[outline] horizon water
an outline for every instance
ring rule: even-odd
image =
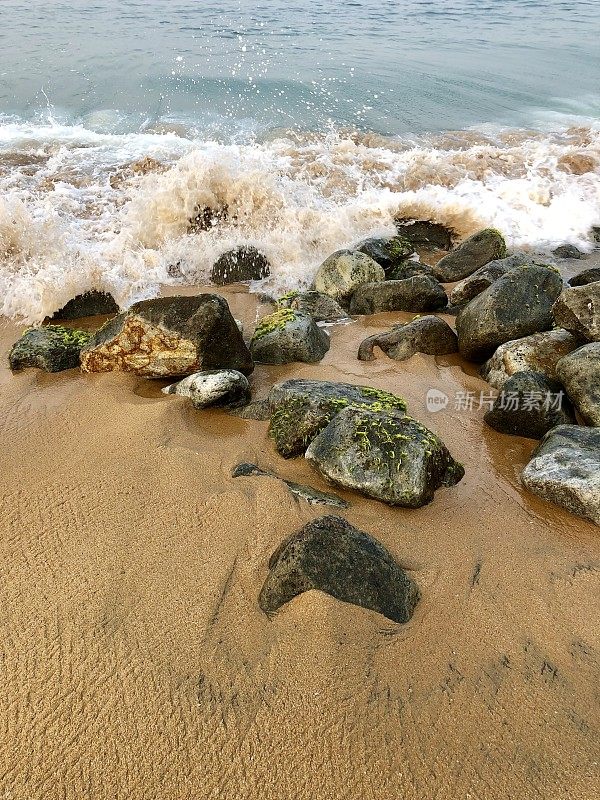
[[[600,26],[596,3],[528,0],[356,1],[289,5],[277,0],[254,4],[241,0],[202,4],[172,0],[91,0],[22,2],[3,0],[0,34],[0,314],[36,324],[76,294],[94,287],[111,291],[121,306],[157,294],[161,283],[189,285],[205,282],[217,257],[228,248],[249,242],[265,252],[274,272],[259,288],[276,294],[308,285],[324,257],[369,235],[394,233],[394,215],[437,220],[464,236],[487,224],[501,229],[511,247],[547,250],[568,242],[590,251],[592,226],[600,223]],[[205,207],[230,209],[229,219],[208,231],[190,234],[188,220]]]

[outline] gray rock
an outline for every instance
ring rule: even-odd
[[[417,352],[433,355],[440,355],[453,353],[458,351],[458,341],[456,335],[448,323],[436,316],[428,315],[414,320],[403,325],[394,326],[392,330],[369,337],[362,342],[359,348],[358,355],[358,360],[369,361],[374,360],[374,347],[378,347],[391,358],[397,361],[401,361],[409,358]]]
[[[368,238],[357,245],[356,250],[367,255],[383,267],[386,277],[389,278],[392,270],[405,262],[415,251],[414,245],[406,238],[399,235],[390,237]]]
[[[232,471],[232,477],[238,477],[265,476],[275,478],[285,483],[292,495],[307,502],[311,505],[322,505],[344,509],[349,507],[348,503],[337,495],[328,493],[321,492],[309,486],[284,479],[270,472],[262,470],[256,465],[248,463],[243,463],[236,466]]]
[[[407,311],[416,312],[440,310],[446,307],[448,298],[441,284],[432,277],[425,275],[417,275],[403,280],[391,280],[380,283],[367,283],[358,287],[352,296],[350,303],[350,313],[357,315],[367,315],[387,311]]]
[[[326,332],[319,328],[311,316],[288,309],[281,309],[261,319],[250,342],[250,349],[254,360],[259,363],[276,364],[283,364],[295,362],[316,363],[321,360],[330,348],[330,339]]]
[[[571,404],[561,384],[550,380],[540,373],[522,371],[518,372],[507,380],[500,394],[494,403],[493,408],[484,415],[485,422],[491,427],[500,432],[539,440],[552,428],[562,424],[575,424],[576,420]]]
[[[361,409],[366,408],[390,412],[395,411],[405,412],[406,406],[405,401],[400,397],[371,387],[317,380],[291,379],[275,385],[270,392],[269,399],[271,414],[269,433],[273,439],[277,450],[281,455],[287,458],[303,454],[309,444],[340,410],[349,407]]]
[[[586,345],[572,352],[561,359],[556,366],[556,371],[583,420],[589,425],[600,427],[600,341]]]
[[[583,254],[581,250],[575,246],[570,244],[564,244],[566,245],[561,245],[554,250],[553,253],[556,257],[566,259],[578,259],[582,258]]]
[[[53,314],[52,319],[71,320],[89,316],[104,315],[111,315],[119,312],[119,307],[111,294],[106,292],[95,290],[90,290],[73,298],[64,306]]]
[[[453,486],[464,477],[464,468],[454,460],[441,440],[433,433],[415,420],[398,413],[346,408],[338,413],[312,442],[304,455],[325,478],[342,487],[355,490],[393,506],[417,508],[425,505],[433,500],[435,491],[442,486]]]
[[[262,421],[268,421],[271,415],[270,406],[267,399],[253,401],[247,405],[237,409],[230,410],[230,414],[239,418],[247,420]]]
[[[269,262],[265,255],[252,246],[245,245],[236,248],[223,254],[215,263],[212,269],[211,280],[217,285],[225,285],[239,282],[261,280],[269,276],[271,271]]]
[[[242,373],[235,370],[210,370],[192,374],[181,381],[164,388],[162,393],[179,395],[189,398],[195,408],[201,409],[216,405],[222,405],[232,407],[246,405],[250,397],[250,386],[248,380]]]
[[[511,269],[520,266],[534,265],[541,266],[548,266],[548,260],[535,255],[523,253],[517,253],[505,258],[493,261],[480,268],[454,286],[450,294],[450,302],[454,305],[461,305],[468,302],[487,288]]]
[[[495,260],[502,259],[506,256],[506,245],[502,234],[494,229],[484,229],[470,237],[441,259],[433,268],[435,276],[442,282],[452,282],[462,280],[490,262]]]
[[[591,283],[600,282],[600,267],[593,267],[582,271],[567,281],[568,285],[572,287],[576,287],[586,285]]]
[[[396,623],[405,623],[410,619],[419,598],[418,588],[392,556],[377,540],[350,525],[347,521],[339,517],[327,516],[313,521],[283,542],[269,560],[269,573],[259,595],[259,605],[266,614],[272,614],[299,594],[309,590],[320,590],[343,602],[354,604],[379,613]]]
[[[12,370],[19,370],[29,367],[36,367],[49,372],[57,372],[78,367],[80,363],[80,355],[82,348],[86,346],[93,335],[84,331],[53,325],[27,330],[13,346],[9,354],[9,365]]]
[[[317,322],[334,322],[347,317],[346,311],[330,296],[316,291],[299,292],[295,291],[283,296],[276,301],[279,308],[289,308],[310,315]]]
[[[563,286],[561,277],[554,270],[537,266],[522,266],[510,270],[483,292],[475,297],[457,316],[456,325],[461,355],[468,360],[477,361],[486,359],[503,343],[549,329],[553,327],[552,306]]]
[[[525,488],[538,496],[600,525],[600,429],[570,425],[556,427],[547,433],[534,452],[530,461],[522,473],[522,481]]]
[[[435,280],[432,268],[427,265],[413,259],[409,259],[399,263],[390,270],[386,276],[386,280],[404,280],[418,275],[422,276],[425,275],[430,277]]]
[[[445,250],[450,250],[453,243],[453,232],[444,225],[426,220],[416,220],[397,218],[395,222],[398,232],[402,237],[407,239],[413,244],[417,246]]]
[[[328,257],[319,268],[314,281],[314,290],[326,294],[343,304],[349,300],[356,288],[365,283],[385,280],[385,273],[382,266],[367,255],[360,252],[348,250],[340,250]]]
[[[493,355],[483,366],[481,372],[483,378],[495,388],[501,389],[510,376],[520,372],[527,371],[541,373],[551,380],[557,380],[556,366],[561,358],[581,346],[583,340],[562,329],[555,329],[538,333],[502,344]]]
[[[108,322],[95,334],[81,354],[81,368],[85,372],[123,371],[146,377],[178,377],[204,370],[217,369],[235,369],[247,375],[253,370],[252,359],[225,299],[213,294],[201,294],[196,296],[160,298],[137,303]]]
[[[557,325],[578,335],[589,341],[600,341],[600,281],[580,286],[565,288],[554,304],[552,311]]]

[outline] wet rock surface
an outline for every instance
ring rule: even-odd
[[[397,267],[403,264],[416,251],[413,243],[403,236],[398,235],[391,237],[375,237],[369,238],[363,241],[356,246],[356,250],[367,255],[383,267],[386,278],[390,278],[390,273]]]
[[[600,267],[591,267],[593,268],[585,269],[567,281],[568,285],[572,287],[584,286],[591,283],[600,282]]]
[[[449,251],[453,243],[453,232],[448,228],[441,224],[426,220],[415,220],[399,218],[394,221],[398,231],[401,236],[409,240],[413,245]]]
[[[232,471],[232,477],[270,477],[283,481],[294,496],[307,502],[311,505],[321,505],[344,509],[350,505],[338,495],[318,491],[312,487],[285,479],[278,476],[273,473],[260,469],[257,465],[249,463],[240,463]]]
[[[57,372],[79,367],[81,350],[87,345],[93,335],[87,332],[54,325],[49,325],[44,327],[27,330],[13,346],[9,354],[9,365],[11,369],[16,371],[30,367],[38,368],[50,372]]]
[[[384,332],[367,338],[361,343],[358,353],[358,360],[369,361],[375,359],[374,348],[378,347],[389,357],[395,360],[400,361],[407,359],[418,352],[431,355],[440,355],[453,353],[458,351],[458,342],[456,334],[448,324],[440,318],[429,314],[402,325],[394,326],[391,331]]]
[[[391,280],[381,283],[369,283],[359,286],[352,296],[350,303],[350,314],[367,315],[388,311],[406,311],[417,312],[441,310],[446,307],[448,299],[444,289],[438,281],[427,275],[417,275],[403,280]]]
[[[314,283],[314,290],[330,296],[343,305],[349,300],[355,290],[362,284],[386,280],[383,267],[366,254],[361,252],[349,250],[341,250],[334,253],[325,260],[317,272]]]
[[[214,264],[211,273],[211,281],[217,285],[225,285],[240,282],[261,280],[269,276],[271,271],[269,262],[265,255],[252,246],[240,246],[223,254]]]
[[[287,308],[310,315],[317,322],[333,322],[347,317],[347,313],[331,296],[315,291],[308,291],[306,292],[291,292],[277,300],[277,304],[279,308]]]
[[[53,314],[52,319],[71,320],[90,316],[118,314],[119,307],[113,297],[110,293],[96,290],[91,290],[73,298],[60,309]]]
[[[296,362],[315,363],[321,360],[330,348],[330,340],[328,334],[317,326],[313,318],[307,314],[289,309],[282,309],[262,319],[256,329],[250,344],[251,355],[256,362],[270,364],[283,364]]]
[[[201,409],[216,405],[235,407],[246,405],[250,397],[250,386],[247,377],[235,370],[213,370],[195,373],[176,383],[161,390],[166,394],[174,394],[189,398],[195,408]]]
[[[490,262],[456,284],[450,294],[450,302],[454,305],[461,305],[467,303],[491,285],[511,269],[521,266],[548,266],[548,260],[542,257],[525,253],[515,253],[508,257]]]
[[[502,234],[494,229],[484,229],[465,240],[457,247],[438,262],[433,269],[435,276],[442,282],[452,282],[462,280],[490,262],[504,258],[506,254],[506,245]]]
[[[600,281],[580,286],[565,288],[556,301],[552,310],[556,324],[589,341],[600,341]]]
[[[600,342],[594,342],[575,350],[560,360],[557,365],[556,371],[583,420],[589,425],[600,427]]]

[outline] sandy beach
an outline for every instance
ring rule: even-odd
[[[287,377],[308,377],[367,384],[405,396],[411,414],[440,435],[467,472],[456,488],[439,490],[434,503],[418,510],[395,509],[352,493],[339,493],[352,504],[343,516],[381,541],[419,585],[422,600],[406,626],[314,590],[301,595],[269,619],[256,603],[271,554],[284,538],[328,510],[295,500],[281,481],[267,477],[230,478],[231,468],[243,460],[322,490],[331,491],[303,459],[284,461],[267,438],[267,423],[240,419],[220,410],[195,411],[185,398],[162,395],[160,383],[120,374],[83,375],[76,369],[52,376],[33,369],[11,375],[6,355],[22,329],[4,321],[1,332],[0,391],[3,460],[0,474],[2,579],[0,583],[2,731],[0,796],[12,800],[75,798],[268,798],[319,800],[346,798],[433,798],[593,800],[598,790],[600,637],[598,629],[600,562],[597,527],[523,491],[518,477],[536,442],[498,433],[483,424],[483,410],[427,412],[425,394],[433,386],[451,395],[490,388],[457,356],[416,356],[400,364],[382,355],[369,364],[355,359],[362,339],[412,315],[380,314],[331,327],[332,347],[320,365],[257,366],[252,378],[253,397],[265,397],[274,382]],[[219,290],[251,333],[260,301],[241,287]]]

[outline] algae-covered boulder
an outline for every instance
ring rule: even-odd
[[[92,290],[78,295],[69,301],[60,309],[54,313],[52,319],[71,320],[89,316],[104,315],[111,315],[119,312],[119,307],[111,294],[107,292],[95,290]]]
[[[92,334],[87,332],[56,325],[49,325],[44,327],[27,330],[13,346],[9,355],[9,365],[12,370],[18,370],[30,367],[36,367],[49,372],[57,372],[78,367],[80,363],[80,352],[90,341]]]
[[[457,316],[456,325],[461,355],[468,360],[477,361],[486,359],[503,343],[549,329],[553,327],[552,307],[563,286],[561,276],[552,269],[538,266],[522,266],[510,270],[483,292],[475,297]]]
[[[265,255],[252,246],[244,245],[224,253],[213,265],[211,276],[211,281],[217,285],[225,285],[240,282],[258,280],[262,280],[270,275],[270,264]]]
[[[385,280],[385,273],[383,267],[367,255],[361,252],[348,250],[340,250],[329,256],[319,268],[315,277],[314,290],[329,295],[342,304],[346,303],[358,286],[367,283]]]
[[[584,286],[591,283],[600,282],[600,267],[593,267],[582,271],[567,281],[568,285],[572,287]]]
[[[145,301],[136,304],[107,323],[95,334],[81,354],[81,368],[85,372],[123,371],[146,377],[177,377],[208,369],[234,369],[248,375],[253,369],[252,359],[226,301],[215,294],[201,294],[189,297],[171,297]]]
[[[330,339],[326,332],[317,326],[312,317],[304,313],[284,308],[265,317],[260,321],[251,340],[250,349],[254,360],[259,363],[276,364],[285,364],[295,362],[315,363],[321,360],[330,348]]]
[[[374,538],[350,525],[346,520],[335,516],[326,516],[313,521],[284,541],[271,557],[269,564],[269,573],[259,595],[259,605],[266,614],[272,614],[299,594],[313,589],[327,593],[338,600],[378,612],[394,622],[405,623],[410,619],[419,598],[418,587],[387,550]]]
[[[462,280],[490,262],[495,260],[502,259],[506,256],[506,243],[501,233],[494,229],[485,229],[475,234],[467,239],[440,260],[433,269],[435,276],[442,282],[452,282]]]
[[[269,433],[274,440],[277,451],[283,456],[287,458],[302,454],[313,439],[330,421],[338,412],[347,407],[366,408],[390,412],[397,411],[404,412],[406,408],[405,401],[400,397],[371,387],[317,380],[291,379],[275,385],[270,392],[269,399],[271,414]]]
[[[561,384],[548,378],[540,373],[522,371],[516,373],[506,381],[492,408],[485,413],[484,420],[489,426],[500,432],[540,440],[551,428],[564,424],[575,424],[576,420],[571,404]]]
[[[315,291],[308,291],[304,292],[292,291],[277,300],[277,306],[280,308],[289,308],[310,315],[317,322],[333,322],[348,316],[346,312],[331,296]]]
[[[556,365],[556,373],[564,385],[570,398],[574,403],[583,420],[589,425],[600,427],[600,342],[594,342],[581,347],[562,358]]]
[[[416,275],[404,280],[389,280],[382,283],[370,283],[364,284],[357,288],[353,294],[350,303],[350,313],[358,315],[368,315],[381,312],[398,311],[406,311],[417,312],[441,310],[446,307],[448,298],[441,284],[435,279],[427,275]]]
[[[549,266],[548,259],[538,255],[526,253],[516,253],[510,256],[490,262],[456,284],[450,294],[450,302],[454,305],[461,305],[468,302],[491,285],[510,270],[520,266]]]
[[[432,501],[436,490],[443,486],[452,487],[464,477],[464,468],[454,460],[440,438],[415,420],[400,413],[355,408],[349,407],[339,412],[312,442],[306,452],[305,457],[325,478],[342,487],[355,490],[391,505],[412,508],[418,508]]]
[[[391,331],[384,332],[367,338],[361,343],[358,353],[358,360],[369,361],[374,360],[374,348],[378,347],[391,358],[397,361],[401,361],[409,358],[417,352],[432,355],[441,355],[457,352],[458,348],[457,336],[449,325],[441,318],[431,315],[426,315],[403,325],[394,326]]]
[[[367,255],[383,267],[386,277],[389,278],[392,271],[406,261],[415,251],[415,246],[406,238],[399,235],[388,237],[372,237],[363,241],[356,246],[356,250]]]
[[[556,324],[589,341],[600,341],[600,281],[575,287],[565,288],[556,301],[552,310]]]
[[[397,218],[395,221],[396,227],[400,236],[408,240],[414,245],[419,247],[448,250],[452,247],[453,239],[453,231],[442,224],[427,220],[416,220],[404,218]]]
[[[600,429],[572,425],[557,427],[549,431],[533,453],[529,463],[522,472],[522,482],[526,489],[542,498],[562,507],[573,513],[586,518],[600,525]]]
[[[195,408],[200,409],[216,405],[221,405],[233,408],[246,405],[250,397],[250,386],[247,377],[237,370],[211,370],[195,373],[174,384],[164,388],[162,393],[173,394],[189,398]]]
[[[545,331],[507,342],[499,346],[492,356],[483,366],[481,372],[483,378],[495,388],[500,389],[511,376],[519,372],[526,371],[541,373],[551,380],[557,380],[556,367],[561,358],[581,346],[582,342],[579,338],[563,329],[556,329],[549,331]]]

